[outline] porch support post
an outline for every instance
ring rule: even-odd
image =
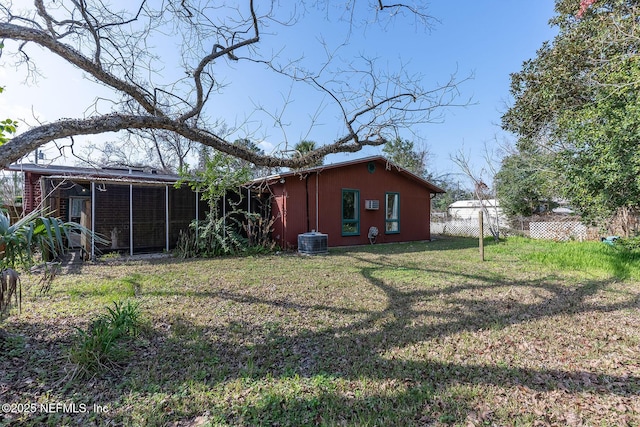
[[[168,253],[169,249],[169,230],[170,226],[169,211],[169,189],[168,185],[165,185],[165,200],[166,228],[166,250]]]
[[[90,188],[91,186],[91,241],[90,256],[92,261],[95,261],[95,220],[95,211],[96,195],[96,191],[95,182],[91,180]]]
[[[195,235],[196,241],[198,240],[199,232],[199,190],[196,189],[195,194],[195,222],[196,220]]]
[[[134,185],[130,184],[130,205],[129,214],[130,230],[129,234],[130,242],[130,256],[133,256],[134,252],[133,229],[133,186]]]

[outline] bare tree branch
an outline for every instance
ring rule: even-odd
[[[160,131],[203,144],[261,166],[301,168],[315,159],[334,153],[359,151],[362,147],[381,145],[404,129],[437,120],[442,108],[466,103],[456,103],[459,80],[454,76],[448,81],[426,90],[423,75],[407,75],[404,71],[382,72],[374,59],[363,56],[345,61],[339,55],[343,44],[333,49],[325,45],[326,59],[308,70],[303,66],[302,59],[286,61],[279,66],[279,51],[267,44],[265,52],[259,51],[265,37],[275,37],[276,31],[270,28],[289,28],[297,24],[298,10],[306,7],[304,2],[289,7],[270,3],[264,4],[250,0],[239,6],[187,0],[157,3],[140,0],[128,10],[116,10],[99,0],[61,0],[54,2],[34,0],[33,10],[15,12],[11,4],[0,6],[0,39],[17,42],[15,53],[22,55],[16,62],[26,64],[28,73],[36,72],[37,63],[28,52],[32,44],[50,51],[114,94],[109,104],[93,102],[89,116],[40,124],[20,134],[0,148],[0,162],[3,166],[16,161],[43,144],[60,139],[122,131]],[[313,89],[324,101],[308,107],[312,127],[319,119],[319,112],[336,114],[339,124],[336,128],[337,137],[303,156],[292,158],[275,153],[260,154],[233,144],[230,135],[219,134],[208,122],[216,104],[216,95],[226,87],[224,79],[229,73],[229,67],[259,66],[294,85]],[[426,23],[430,18],[425,7],[401,3],[387,4],[381,0],[373,7],[375,15],[385,10],[392,19],[400,10]],[[168,40],[180,44],[176,53],[181,69],[162,70],[177,62],[156,46]],[[282,105],[266,115],[279,121],[284,130],[284,112],[293,97],[285,96]],[[352,1],[345,4],[351,25],[356,15],[365,13],[363,3]],[[165,146],[151,138],[164,165],[161,151]],[[334,1],[326,0],[313,5],[328,8]],[[254,133],[245,129],[245,135]]]

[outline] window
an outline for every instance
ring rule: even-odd
[[[355,235],[359,235],[359,194],[359,190],[352,190],[342,189],[342,236]]]
[[[69,201],[70,206],[69,207],[69,221],[77,223],[80,223],[82,210],[85,199],[77,198],[70,198]]]
[[[386,193],[385,202],[386,200],[385,213],[385,231],[387,234],[400,233],[399,221],[400,223],[399,210],[399,193]]]

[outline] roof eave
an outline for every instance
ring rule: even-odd
[[[271,183],[279,181],[296,175],[301,176],[311,173],[319,173],[325,170],[348,166],[373,161],[383,162],[394,167],[400,172],[406,175],[410,178],[418,182],[429,189],[431,193],[436,194],[446,193],[446,191],[438,187],[426,180],[414,174],[403,167],[399,166],[382,156],[370,156],[368,157],[326,165],[316,166],[311,168],[300,170],[287,172],[260,178],[252,180],[250,184]]]

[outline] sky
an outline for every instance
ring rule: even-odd
[[[372,25],[360,26],[348,34],[349,45],[341,47],[336,53],[348,61],[361,55],[376,58],[378,66],[391,71],[401,69],[412,75],[421,75],[426,88],[446,81],[453,72],[461,79],[472,77],[459,85],[458,103],[469,103],[464,107],[452,107],[442,111],[442,117],[438,122],[416,126],[402,136],[430,153],[427,169],[434,175],[459,174],[459,169],[450,157],[460,151],[470,158],[473,166],[478,170],[484,167],[485,146],[494,151],[498,143],[513,141],[513,136],[500,130],[500,118],[509,106],[509,74],[520,70],[523,61],[534,57],[542,42],[553,39],[554,31],[547,23],[553,15],[554,0],[440,0],[430,2],[428,11],[436,20],[428,31],[407,20],[390,21],[384,26]],[[208,113],[215,119],[222,119],[231,127],[244,125],[246,135],[256,139],[267,152],[289,148],[301,139],[311,139],[322,145],[341,135],[342,128],[332,115],[332,105],[316,91],[293,89],[282,80],[265,74],[254,65],[246,67],[228,63],[222,73],[229,85],[225,93],[216,99]],[[34,48],[32,53],[43,75],[38,81],[25,83],[24,70],[11,67],[6,54],[0,62],[0,85],[6,88],[0,96],[0,118],[26,119],[31,124],[65,118],[81,117],[90,113],[95,97],[109,97],[108,91],[86,80],[83,75],[49,54]],[[325,52],[318,43],[319,37],[335,47],[348,37],[338,28],[345,28],[334,15],[328,23],[311,13],[301,19],[301,26],[265,30],[264,48],[279,52],[281,59],[305,57],[303,63],[311,67],[323,60]],[[332,163],[382,153],[380,147],[369,147],[358,153],[329,155],[324,163]],[[292,100],[284,109],[283,128],[276,125],[272,116],[283,111],[276,103],[285,98]],[[79,138],[77,142],[113,140],[117,137],[112,134]],[[179,48],[164,40],[167,59]],[[157,73],[170,75],[173,68],[169,64]],[[56,151],[50,148],[44,154],[50,159],[56,158]],[[55,162],[73,164],[73,158],[58,158]],[[32,2],[20,0],[15,4],[27,6]],[[263,107],[271,114],[263,114],[257,107]],[[29,124],[21,123],[19,130],[27,129]],[[317,116],[312,127],[308,118]],[[98,105],[102,108],[107,104],[101,100]]]

